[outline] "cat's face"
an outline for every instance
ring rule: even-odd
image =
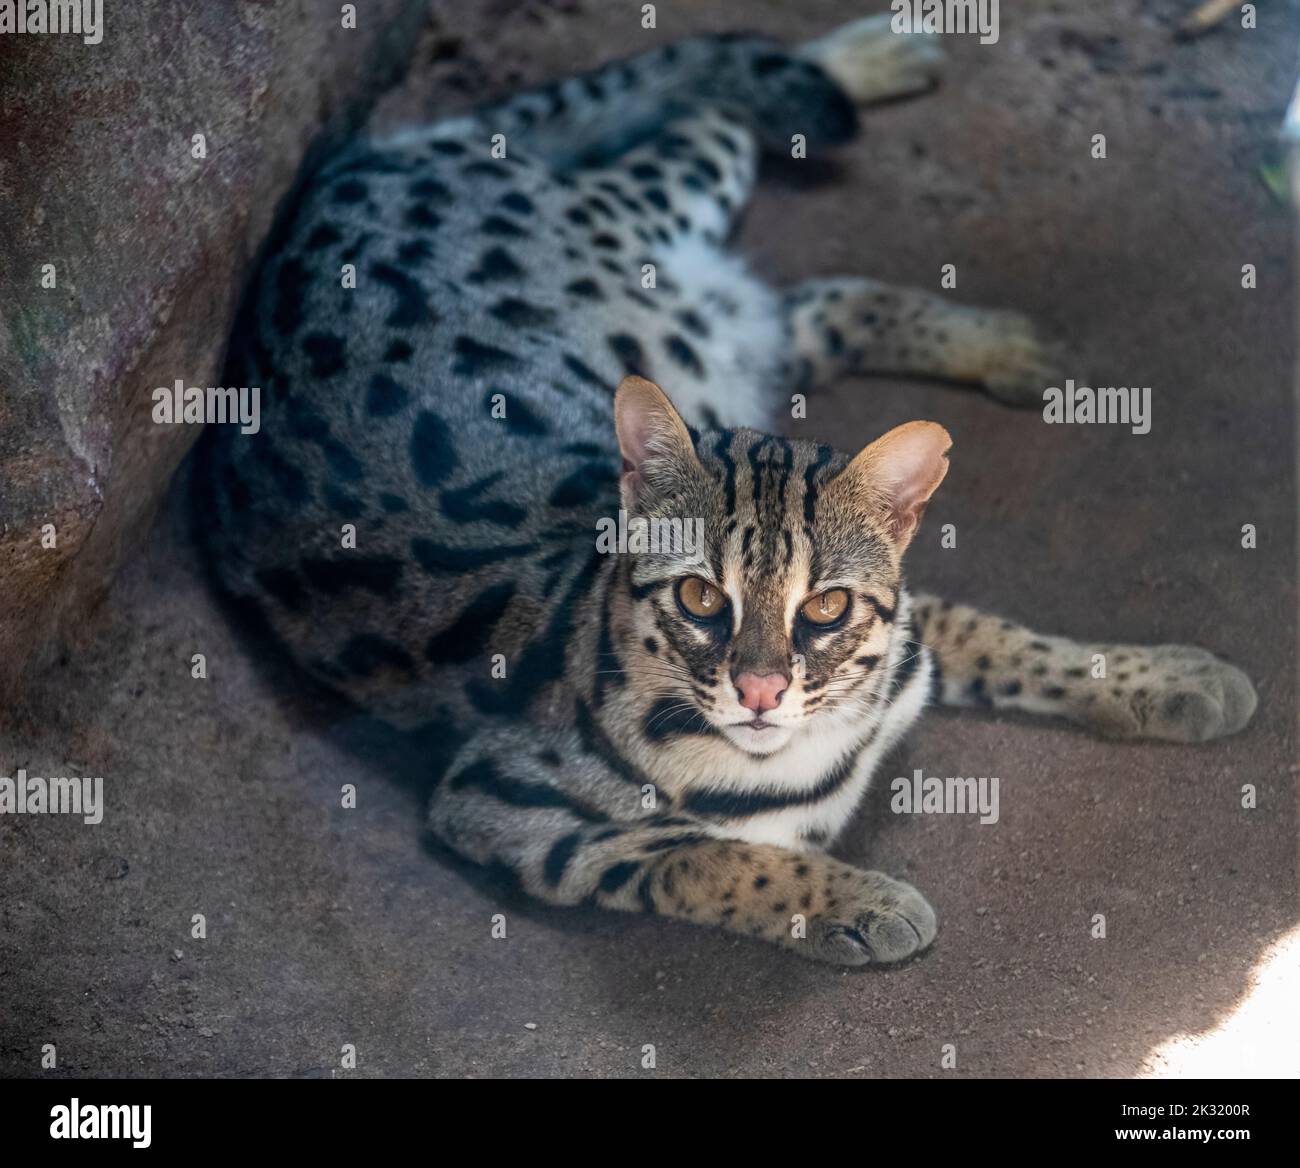
[[[901,427],[851,460],[824,446],[741,430],[691,435],[656,387],[640,380],[620,388],[619,429],[624,456],[623,505],[665,536],[680,529],[685,539],[662,540],[630,563],[633,626],[627,670],[658,696],[665,721],[711,727],[741,749],[765,755],[782,749],[798,731],[832,719],[860,719],[863,708],[880,701],[900,588],[900,558],[929,496],[946,469],[947,433],[927,422]]]

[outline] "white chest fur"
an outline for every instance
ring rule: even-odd
[[[923,649],[909,678],[892,699],[876,706],[870,713],[815,719],[780,751],[766,756],[750,756],[719,740],[682,741],[660,755],[652,768],[682,810],[718,824],[722,836],[804,850],[822,847],[833,841],[850,821],[881,762],[918,718],[930,694],[932,661]]]

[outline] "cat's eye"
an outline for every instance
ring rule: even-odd
[[[839,620],[847,610],[850,594],[844,589],[830,589],[815,596],[806,601],[800,611],[805,620],[815,625],[830,625]]]
[[[726,596],[717,588],[700,577],[684,577],[678,582],[676,591],[678,602],[687,614],[697,619],[708,620],[724,612],[728,604]]]

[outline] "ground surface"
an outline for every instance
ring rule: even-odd
[[[894,972],[839,973],[755,943],[659,921],[537,909],[515,901],[425,844],[419,799],[380,764],[340,750],[248,655],[211,602],[175,507],[111,596],[112,617],[98,645],[44,679],[31,717],[0,745],[0,774],[104,774],[108,812],[98,828],[49,816],[0,821],[0,1074],[38,1074],[41,1044],[56,1044],[59,1075],[331,1075],[352,1042],[364,1075],[1130,1075],[1169,1067],[1162,1043],[1211,1030],[1243,1002],[1256,961],[1295,917],[1293,272],[1287,214],[1260,178],[1291,83],[1292,37],[1229,28],[1189,46],[1171,39],[1180,3],[1021,3],[1006,5],[997,46],[950,38],[951,68],[939,93],[872,113],[863,138],[815,176],[786,169],[759,190],[741,242],[775,280],[844,272],[935,286],[942,263],[956,264],[962,299],[1031,310],[1072,343],[1077,381],[1153,386],[1153,430],[1140,437],[1116,427],[1050,426],[961,390],[900,382],[851,382],[812,402],[805,430],[850,447],[914,416],[942,421],[955,437],[954,463],[910,559],[915,583],[1077,637],[1197,642],[1243,665],[1259,686],[1260,710],[1244,734],[1206,747],[1103,744],[1056,724],[936,712],[896,756],[841,854],[917,882],[941,913],[940,940],[926,957]],[[505,5],[461,25],[390,110],[466,99],[699,30],[747,26],[799,40],[861,13],[861,4],[767,2],[658,5],[659,30],[641,32],[637,5]],[[1001,822],[889,814],[887,780],[921,767],[929,775],[999,775]],[[360,786],[356,811],[338,808],[340,783]],[[189,678],[192,653],[207,654],[209,681]],[[937,546],[942,523],[957,525],[958,549]],[[1260,11],[1274,26],[1297,11],[1284,3]],[[1259,289],[1240,288],[1241,264],[1257,265]],[[1093,133],[1107,134],[1107,160],[1089,156]],[[942,1044],[956,1044],[957,1070],[940,1069]],[[1107,940],[1090,938],[1092,914],[1106,914]],[[1241,524],[1256,525],[1258,548],[1240,548]],[[1245,782],[1257,785],[1258,809],[1240,809]],[[207,940],[190,939],[193,913],[207,917]],[[657,1070],[641,1069],[644,1045],[656,1047]],[[508,938],[492,939],[491,916],[501,912]]]

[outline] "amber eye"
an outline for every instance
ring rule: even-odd
[[[833,624],[843,616],[847,609],[849,601],[849,593],[843,589],[831,589],[809,599],[801,608],[801,614],[806,620],[815,625],[826,625]]]
[[[724,594],[710,583],[697,577],[687,577],[678,582],[677,589],[677,598],[680,605],[689,615],[698,619],[709,619],[717,616],[725,610],[728,602]]]

